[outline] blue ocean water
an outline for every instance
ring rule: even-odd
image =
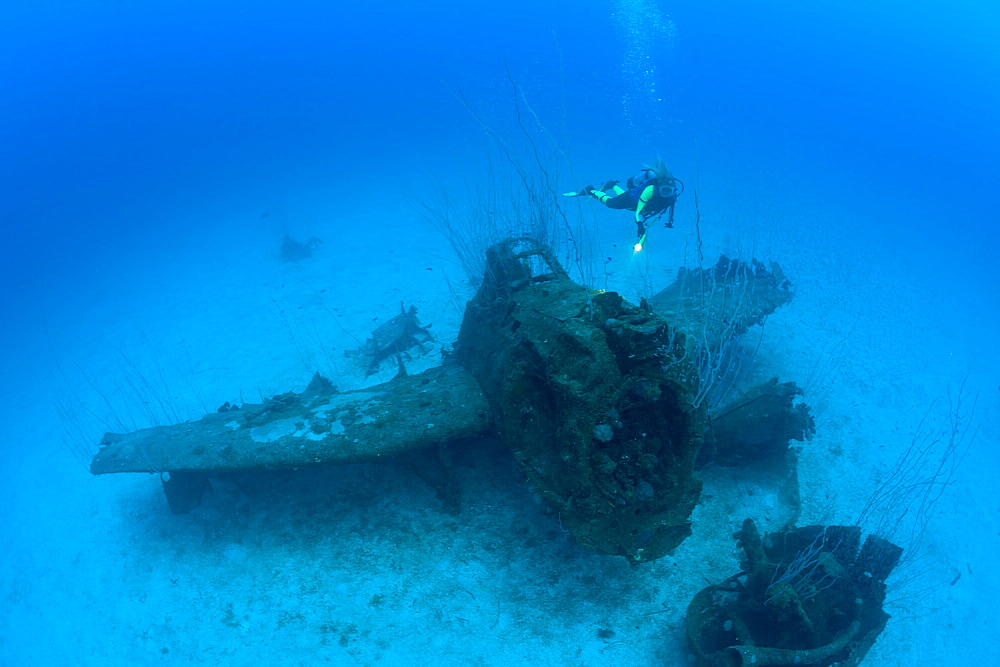
[[[291,665],[284,648],[302,652],[301,664],[392,664],[392,650],[362,648],[391,640],[364,621],[337,620],[341,652],[324,653],[301,637],[257,645],[243,625],[276,621],[220,611],[199,647],[199,615],[159,594],[148,624],[133,583],[107,584],[108,570],[74,565],[107,536],[91,527],[72,534],[55,519],[44,457],[57,457],[61,480],[99,517],[120,513],[134,493],[145,518],[116,522],[107,560],[124,558],[137,568],[143,551],[171,550],[149,579],[160,584],[180,569],[201,582],[248,561],[242,549],[221,544],[222,562],[205,565],[183,546],[178,527],[157,541],[156,488],[90,481],[51,431],[77,429],[48,407],[65,383],[80,383],[77,412],[94,413],[113,407],[91,390],[123,366],[120,342],[139,331],[157,341],[128,348],[129,358],[160,356],[188,380],[164,380],[179,406],[215,400],[217,386],[237,386],[254,396],[287,390],[280,353],[260,349],[295,340],[285,353],[298,362],[333,354],[311,319],[283,321],[286,312],[312,308],[317,321],[332,309],[318,289],[359,290],[350,336],[364,340],[374,319],[390,317],[408,280],[429,291],[443,251],[412,202],[433,201],[438,183],[460,198],[495,146],[481,123],[516,145],[522,136],[514,111],[555,161],[562,191],[627,176],[659,154],[690,189],[678,204],[678,229],[653,231],[648,252],[664,265],[643,277],[657,290],[671,278],[692,228],[694,189],[701,195],[701,223],[713,251],[738,244],[782,261],[805,290],[811,316],[781,338],[795,353],[833,346],[861,319],[856,363],[872,376],[856,413],[849,398],[833,400],[831,423],[872,422],[871,434],[911,429],[933,398],[952,392],[967,374],[981,424],[959,497],[968,514],[945,516],[969,544],[943,558],[972,588],[937,603],[962,620],[972,598],[998,581],[980,574],[992,565],[974,560],[997,546],[1000,508],[985,489],[996,472],[1000,378],[996,184],[1000,178],[1000,8],[980,1],[818,2],[708,0],[690,4],[636,0],[530,3],[44,2],[7,3],[0,11],[0,290],[4,452],[15,464],[6,472],[8,577],[0,591],[0,663],[9,664],[118,664],[155,657],[180,663],[251,664],[255,653]],[[264,266],[284,234],[322,237],[323,269],[308,275],[307,300],[282,299],[279,290],[305,278]],[[537,664],[570,664],[577,643],[595,641],[581,664],[614,664],[593,632],[606,608],[582,605],[570,618],[581,633],[538,631],[555,650],[537,656]],[[586,210],[608,239],[599,256],[617,280],[631,271],[633,228],[619,212]],[[494,593],[511,642],[525,641],[494,572],[458,573],[476,603]],[[491,658],[490,650],[463,652],[428,641],[421,650],[459,664],[528,664],[528,657]],[[52,619],[69,605],[88,615],[114,617],[104,640]],[[925,627],[913,621],[873,664],[929,664],[905,660]],[[674,659],[650,634],[624,640],[639,665]],[[346,569],[326,594],[369,596]],[[54,650],[32,633],[54,622],[62,634]],[[98,592],[105,586],[127,601],[114,613]],[[45,596],[67,578],[75,582],[66,600]],[[420,311],[427,317],[450,298],[426,296]],[[51,563],[31,544],[58,543]],[[440,640],[461,636],[460,623],[451,619]],[[629,572],[603,571],[627,589]],[[573,568],[597,567],[585,556],[573,555]],[[394,590],[389,568],[379,572],[386,590]],[[296,571],[284,561],[259,571]],[[49,442],[35,454],[24,442]]]
[[[154,9],[127,3],[49,3],[5,10],[2,81],[9,100],[4,106],[4,248],[44,247],[57,258],[97,257],[119,240],[157,233],[148,216],[167,207],[189,210],[229,193],[301,179],[325,170],[362,177],[371,167],[392,170],[396,154],[447,155],[477,138],[479,129],[453,97],[457,88],[498,114],[509,101],[503,63],[526,90],[546,123],[561,127],[582,160],[591,145],[621,149],[622,156],[660,152],[690,156],[695,145],[715,141],[760,154],[759,163],[785,149],[851,172],[854,182],[841,187],[891,189],[923,206],[962,211],[961,239],[982,234],[991,215],[990,184],[995,181],[997,54],[992,50],[995,10],[973,3],[957,7],[940,3],[823,3],[805,8],[781,2],[700,4],[697,8],[653,3],[583,3],[535,7],[507,5],[484,8],[456,2],[422,6],[293,4],[279,11],[264,4],[213,3]],[[24,254],[3,257],[14,281]]]

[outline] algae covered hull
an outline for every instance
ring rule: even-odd
[[[691,533],[690,518],[702,488],[694,469],[710,426],[709,403],[714,380],[728,371],[722,363],[733,340],[790,298],[787,282],[778,270],[726,260],[705,271],[681,272],[676,283],[653,298],[661,312],[649,304],[632,305],[617,293],[592,290],[573,281],[546,248],[530,239],[508,239],[488,249],[486,278],[467,307],[451,363],[414,376],[406,376],[366,389],[340,393],[318,373],[304,392],[279,394],[262,403],[210,414],[197,421],[105,436],[91,466],[92,473],[162,472],[170,509],[182,513],[197,505],[210,476],[246,470],[273,470],[372,461],[436,445],[447,478],[450,466],[447,445],[484,433],[496,433],[561,523],[582,544],[600,552],[624,556],[636,563],[668,554]],[[710,441],[719,463],[738,462],[750,451],[787,451],[787,440],[808,437],[812,427],[807,413],[791,404],[798,388],[774,382],[717,411],[719,428]]]
[[[476,380],[462,368],[454,365],[434,368],[418,375],[401,378],[363,390],[337,393],[329,383],[314,381],[305,392],[280,394],[261,404],[246,404],[239,410],[208,414],[198,421],[145,429],[127,434],[106,433],[90,467],[93,474],[132,472],[220,472],[259,469],[283,469],[312,465],[362,462],[481,433],[489,428],[488,406]]]

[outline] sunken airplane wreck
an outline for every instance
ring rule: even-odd
[[[261,403],[209,414],[197,421],[104,436],[91,465],[91,473],[160,472],[170,508],[179,514],[197,506],[210,478],[246,470],[273,470],[370,461],[491,432],[500,435],[527,477],[577,540],[588,548],[639,562],[660,558],[681,543],[691,532],[689,517],[698,500],[702,485],[694,470],[706,456],[723,465],[736,465],[747,456],[777,459],[795,480],[795,460],[788,441],[808,439],[815,429],[807,407],[794,401],[799,392],[793,383],[766,382],[709,411],[710,398],[732,355],[731,342],[791,299],[790,285],[777,266],[722,259],[711,269],[681,270],[674,284],[636,307],[616,293],[595,291],[573,282],[549,251],[526,238],[504,240],[488,249],[486,279],[467,307],[455,349],[445,365],[365,389],[341,392],[317,373],[304,392],[279,394]]]
[[[722,259],[710,270],[680,271],[674,284],[636,307],[615,293],[591,290],[573,282],[547,249],[523,238],[504,241],[487,250],[486,278],[467,308],[453,355],[445,365],[362,390],[339,392],[317,373],[304,392],[276,395],[262,404],[218,411],[194,422],[105,436],[91,466],[92,473],[159,472],[172,511],[185,512],[197,506],[210,478],[251,470],[289,469],[312,465],[363,462],[437,445],[446,486],[453,483],[444,446],[470,446],[470,437],[494,431],[505,442],[527,477],[577,540],[593,550],[643,562],[665,556],[691,533],[689,518],[702,490],[695,469],[710,462],[722,466],[772,464],[781,471],[797,516],[798,490],[795,451],[788,442],[810,438],[815,428],[807,406],[794,400],[800,392],[794,383],[764,382],[731,399],[733,367],[739,364],[739,337],[792,297],[780,267]],[[802,667],[851,667],[859,664],[885,626],[885,580],[901,558],[901,548],[872,534],[861,544],[858,526],[792,526],[794,518],[785,529],[762,536],[749,518],[736,537],[745,554],[741,572],[696,594],[687,610],[685,624],[691,660],[698,666],[795,665]],[[427,333],[406,309],[366,345],[368,352],[405,348],[406,338]]]

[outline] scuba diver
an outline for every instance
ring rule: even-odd
[[[598,190],[589,185],[579,192],[565,193],[564,196],[592,196],[611,209],[625,209],[635,211],[635,218],[638,240],[634,247],[636,252],[641,251],[646,239],[646,223],[653,218],[658,218],[667,212],[668,218],[664,225],[669,228],[673,227],[674,206],[684,187],[683,183],[672,175],[659,157],[655,162],[643,166],[642,171],[627,180],[627,189],[618,186],[619,181],[613,180],[606,183]]]

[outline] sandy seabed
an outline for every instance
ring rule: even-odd
[[[469,288],[444,239],[409,209],[387,218],[377,232],[362,225],[363,209],[290,212],[282,222],[259,221],[243,234],[208,234],[174,252],[124,260],[88,285],[70,286],[41,309],[47,316],[24,322],[52,340],[49,353],[36,358],[13,354],[1,429],[8,462],[0,473],[0,665],[259,664],[687,665],[682,614],[694,593],[739,571],[733,532],[748,515],[765,528],[777,528],[774,495],[748,478],[708,469],[691,536],[672,556],[639,566],[580,548],[541,502],[501,445],[488,438],[457,454],[456,471],[462,491],[459,514],[451,514],[406,461],[324,468],[215,482],[199,508],[184,516],[170,515],[156,475],[91,476],[66,445],[94,447],[106,421],[142,426],[197,418],[226,401],[240,403],[303,387],[317,369],[345,390],[389,380],[396,371],[389,363],[367,380],[359,362],[343,357],[404,302],[432,324],[438,348],[411,365],[411,373],[439,363],[441,349],[455,339]],[[935,506],[921,555],[892,587],[891,622],[866,661],[868,665],[985,664],[996,629],[1000,511],[996,494],[1000,360],[991,340],[1000,312],[983,273],[963,261],[961,244],[946,233],[916,251],[887,233],[867,234],[898,209],[841,202],[835,216],[820,198],[787,186],[762,199],[737,198],[722,175],[703,186],[702,223],[708,258],[722,250],[777,260],[795,285],[796,297],[764,326],[759,374],[800,382],[817,418],[818,434],[801,452],[802,525],[813,521],[850,522],[916,432],[939,425],[964,378],[967,404],[978,394],[976,437],[951,486]],[[694,260],[693,213],[687,201],[674,230],[655,229],[644,257],[630,256],[631,226],[609,210],[585,213],[598,222],[605,285],[632,299],[668,284],[680,264]],[[290,221],[292,230],[325,239],[313,258],[291,265],[278,261],[279,223]],[[924,259],[937,246],[933,269]]]

